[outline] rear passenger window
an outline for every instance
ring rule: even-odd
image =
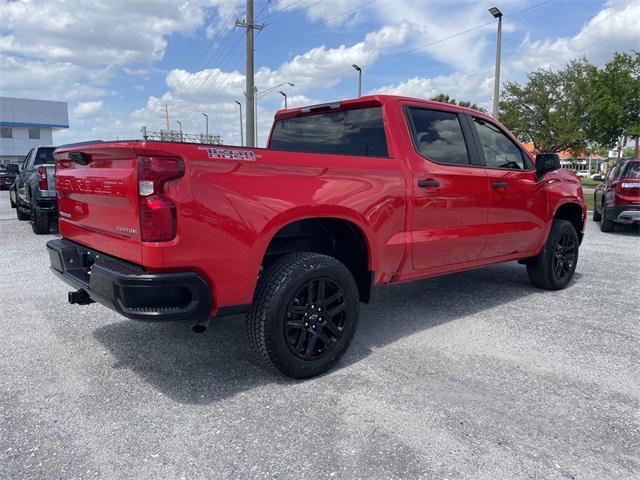
[[[469,157],[461,125],[457,114],[449,112],[417,108],[408,108],[409,121],[415,146],[419,153],[426,158],[438,163],[457,165],[470,165]]]
[[[514,144],[512,140],[508,137],[496,126],[479,118],[473,118],[486,162],[486,166],[489,168],[512,169],[517,170],[529,168],[520,149]]]
[[[310,153],[380,157],[387,157],[388,154],[381,107],[373,107],[348,110],[331,111],[285,119],[276,120],[268,149]]]

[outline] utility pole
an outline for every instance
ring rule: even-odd
[[[288,109],[287,98],[287,94],[285,92],[281,91],[278,92],[284,97],[284,108],[285,110]]]
[[[492,114],[494,118],[498,119],[499,109],[500,73],[501,49],[502,20],[503,14],[497,7],[493,7],[488,10],[494,17],[498,19],[497,41],[496,48],[495,76],[494,83],[493,110]]]
[[[168,104],[165,104],[165,126],[167,131],[171,130],[170,129],[169,116],[168,108]]]
[[[247,147],[255,147],[255,103],[254,80],[254,29],[260,30],[264,28],[264,24],[258,25],[254,24],[253,11],[253,0],[247,0],[246,5],[246,17],[243,21],[237,20],[236,25],[246,29],[246,86],[245,90],[246,100],[246,129]]]

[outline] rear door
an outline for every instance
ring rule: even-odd
[[[412,166],[413,186],[412,231],[413,243],[413,266],[415,270],[444,269],[449,266],[478,260],[486,241],[486,225],[488,209],[488,187],[487,176],[479,161],[473,141],[463,129],[463,117],[458,112],[413,106],[406,106],[405,112],[413,142],[409,160]]]
[[[490,258],[535,250],[540,244],[545,231],[544,217],[546,206],[546,198],[536,179],[533,165],[529,158],[512,138],[499,125],[479,117],[468,117],[488,178],[490,203],[488,211],[487,230],[487,243],[481,258]]]

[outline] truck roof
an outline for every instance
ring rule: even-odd
[[[482,112],[457,105],[419,98],[395,95],[380,94],[378,95],[370,95],[357,98],[347,99],[334,101],[321,104],[278,110],[275,115],[274,119],[289,118],[297,115],[301,113],[310,113],[311,111],[345,107],[346,106],[351,107],[360,106],[364,107],[378,105],[382,105],[393,102],[401,101],[409,103],[415,103],[423,105],[427,107],[441,107],[446,106],[448,110],[464,112],[489,118],[489,116]]]

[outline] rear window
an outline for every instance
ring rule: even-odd
[[[382,111],[380,107],[367,108],[327,112],[286,119],[280,119],[275,122],[269,146],[270,149],[310,153],[314,153],[382,157],[387,157],[388,153],[382,116]]]
[[[640,179],[640,162],[630,162],[627,166],[624,172],[621,177],[621,178],[632,179]]]
[[[51,164],[55,163],[54,159],[53,154],[54,149],[48,149],[40,148],[37,152],[36,157],[34,161],[34,165]]]

